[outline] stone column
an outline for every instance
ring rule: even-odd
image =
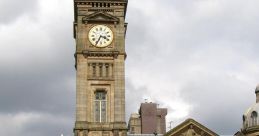
[[[96,77],[100,77],[100,70],[99,63],[97,63],[96,66]]]
[[[89,63],[88,66],[88,73],[89,77],[93,77],[93,68],[92,63]]]
[[[105,65],[105,77],[109,77],[109,64],[107,62]]]
[[[102,65],[102,77],[106,77],[106,73],[105,68],[106,68],[104,62]]]

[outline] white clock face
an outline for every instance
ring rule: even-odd
[[[105,47],[111,44],[113,40],[113,34],[112,30],[108,27],[104,25],[97,25],[93,27],[92,27],[89,32],[88,35],[89,40],[91,44],[97,47]]]

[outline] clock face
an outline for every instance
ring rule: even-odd
[[[92,27],[89,32],[88,35],[89,40],[91,44],[97,47],[105,47],[111,44],[113,40],[113,34],[112,30],[108,27],[104,25],[97,25],[93,27]]]

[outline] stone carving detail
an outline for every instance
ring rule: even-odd
[[[111,52],[102,52],[88,51],[83,51],[83,55],[86,57],[110,57],[117,58],[119,54],[120,53],[115,51]]]
[[[181,134],[180,136],[202,136],[196,132],[194,131],[196,130],[194,130],[192,125],[190,125],[190,127],[186,132]]]
[[[107,2],[76,2],[76,5],[89,5],[94,8],[110,8],[112,6],[126,6],[126,4],[124,3],[118,3],[106,1]]]

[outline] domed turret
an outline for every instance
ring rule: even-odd
[[[243,116],[243,128],[245,129],[251,127],[253,127],[259,125],[258,119],[259,107],[259,103],[257,103],[255,104],[249,108]]]
[[[244,113],[243,118],[243,127],[242,129],[243,133],[247,134],[257,132],[258,134],[259,130],[259,116],[258,118],[259,110],[259,86],[258,84],[255,90],[256,98],[256,103],[253,105]]]

